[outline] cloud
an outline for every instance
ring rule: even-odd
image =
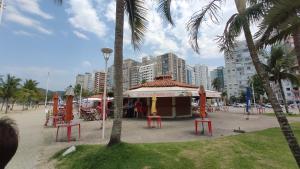
[[[14,4],[21,10],[25,12],[37,15],[45,19],[53,19],[53,15],[52,17],[51,15],[46,13],[47,12],[42,11],[38,3],[39,0],[13,0],[11,1],[16,3]]]
[[[86,40],[90,40],[89,39],[86,35],[82,33],[77,31],[73,31],[73,32],[78,38]]]
[[[105,22],[102,22],[97,14],[96,10],[93,6],[92,2],[88,0],[70,0],[69,3],[70,7],[66,10],[69,15],[72,15],[69,19],[69,21],[73,27],[79,30],[92,33],[96,35],[101,38],[105,35],[107,29],[104,23]]]
[[[13,34],[18,35],[24,36],[33,37],[34,35],[34,34],[21,30],[17,31],[13,31]]]
[[[92,65],[91,62],[87,61],[83,61],[82,64],[83,67],[90,67]]]
[[[52,31],[48,30],[49,29],[44,28],[40,22],[36,20],[25,16],[21,13],[15,8],[11,6],[8,6],[6,12],[7,10],[6,16],[5,14],[5,18],[8,22],[9,21],[23,25],[23,26],[31,28],[36,30],[40,32],[41,33],[49,35],[52,34]]]

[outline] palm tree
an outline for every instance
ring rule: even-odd
[[[32,106],[32,102],[34,97],[37,95],[38,91],[37,87],[38,83],[37,81],[30,79],[28,80],[26,80],[23,85],[23,88],[28,90],[30,94],[27,101],[28,101],[29,104],[28,104],[30,108]]]
[[[259,100],[261,95],[264,95],[265,91],[261,80],[259,76],[256,74],[254,75],[253,75],[249,81],[249,85],[252,86],[253,86],[253,90],[255,91],[253,91],[255,94],[255,100]]]
[[[221,91],[222,83],[220,78],[215,78],[212,83],[212,85],[219,93],[220,89]]]
[[[227,91],[223,91],[221,94],[222,99],[225,106],[227,105],[227,101],[228,99],[227,98],[228,94],[227,96]]]
[[[268,78],[264,78],[268,75],[260,62],[257,49],[254,43],[252,35],[250,29],[250,23],[258,20],[261,16],[260,11],[254,10],[254,8],[246,8],[246,0],[235,0],[235,2],[238,13],[232,15],[226,24],[225,29],[223,35],[219,37],[219,45],[222,51],[228,54],[231,53],[235,46],[234,40],[240,35],[243,30],[252,61],[258,74],[262,81],[265,90],[273,108],[277,119],[280,125],[281,130],[287,141],[291,151],[299,167],[300,167],[300,148],[297,140],[290,126],[286,117],[281,108],[279,103],[274,94],[270,86],[270,82]],[[201,10],[193,15],[187,24],[187,28],[189,32],[191,45],[194,50],[199,54],[198,37],[199,27],[208,17],[215,23],[219,22],[218,12],[221,10],[222,0],[213,0]],[[170,4],[171,0],[162,0],[163,6]]]
[[[269,59],[267,65],[264,65],[266,71],[268,72],[270,81],[272,81],[276,83],[274,84],[279,84],[280,89],[283,100],[284,106],[285,104],[286,113],[290,113],[289,112],[284,92],[282,82],[282,80],[289,80],[291,81],[293,85],[299,85],[299,81],[296,75],[292,73],[289,72],[291,72],[291,68],[293,65],[294,55],[293,51],[288,52],[283,45],[276,45],[272,46]]]
[[[298,62],[298,70],[300,65],[300,19],[297,14],[300,9],[300,0],[250,0],[254,5],[261,6],[260,10],[265,12],[262,12],[264,16],[262,22],[261,22],[259,31],[254,36],[260,38],[257,44],[259,48],[268,45],[275,44],[276,42],[280,42],[292,36],[296,54]]]
[[[1,80],[0,83],[2,87],[3,97],[3,99],[6,104],[5,114],[6,113],[7,113],[9,106],[9,100],[14,96],[16,92],[18,87],[19,87],[21,79],[17,78],[14,76],[12,76],[8,74],[5,81],[2,79],[0,79]],[[3,107],[4,106],[2,106],[1,111]]]

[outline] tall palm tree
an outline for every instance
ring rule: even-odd
[[[268,76],[261,63],[258,56],[258,52],[253,39],[250,29],[250,23],[254,22],[260,19],[261,15],[257,11],[252,8],[246,8],[246,0],[235,0],[235,2],[238,13],[232,15],[226,24],[225,29],[223,35],[219,37],[219,43],[221,50],[228,54],[232,52],[235,46],[234,40],[240,35],[243,30],[252,61],[258,74],[262,81],[265,90],[273,108],[277,119],[280,125],[281,130],[287,141],[291,151],[299,167],[300,167],[300,148],[297,140],[290,126],[286,117],[281,108],[279,103],[274,94],[270,86],[270,82],[268,78],[263,78]],[[219,22],[218,12],[221,10],[222,0],[213,0],[201,10],[193,15],[189,21],[187,27],[190,37],[190,42],[192,47],[195,51],[199,53],[198,38],[199,27],[208,17],[215,23]],[[166,6],[171,3],[171,0],[162,0],[161,2],[166,4],[162,6]]]
[[[298,70],[300,70],[300,19],[297,13],[300,9],[300,0],[248,0],[252,3],[261,7],[260,10],[263,10],[264,15],[263,20],[260,25],[260,29],[255,35],[255,37],[259,38],[258,44],[257,42],[258,47],[262,47],[268,45],[274,44],[281,41],[285,40],[291,36],[292,36],[296,54],[298,62]]]
[[[38,87],[37,89],[38,82],[34,80],[31,79],[27,80],[27,78],[23,85],[23,88],[28,90],[30,95],[29,96],[27,102],[28,100],[28,104],[30,108],[32,105],[33,98],[35,98],[35,97],[38,93]]]
[[[220,92],[222,85],[221,79],[219,78],[215,78],[212,83],[212,86],[219,92]]]
[[[291,81],[293,85],[299,85],[299,81],[296,75],[292,73],[290,73],[293,65],[294,56],[294,52],[292,51],[287,51],[284,46],[280,45],[274,45],[276,46],[272,46],[270,54],[267,65],[264,65],[266,71],[268,72],[270,81],[272,81],[276,83],[274,84],[279,84],[280,89],[283,100],[283,102],[285,106],[286,112],[289,113],[289,112],[284,92],[282,82],[282,80],[287,80]]]
[[[7,113],[9,105],[9,100],[14,96],[16,92],[18,87],[19,87],[21,79],[17,78],[14,76],[12,76],[8,74],[5,81],[2,79],[0,79],[0,83],[2,87],[3,95],[3,99],[6,104],[5,114],[6,113]]]

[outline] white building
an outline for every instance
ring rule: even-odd
[[[76,81],[75,85],[80,84],[84,90],[86,90],[90,92],[93,91],[93,83],[92,74],[87,72],[84,74],[78,74],[76,77]]]
[[[195,76],[195,84],[198,86],[203,85],[205,89],[210,89],[209,76],[208,71],[208,67],[205,65],[200,65],[198,64],[194,66]]]
[[[224,80],[224,88],[227,89],[227,93],[228,97],[233,96],[238,97],[240,96],[242,92],[246,92],[246,87],[250,86],[249,85],[249,81],[256,72],[254,65],[253,65],[247,45],[245,41],[241,41],[243,42],[238,42],[236,47],[232,54],[230,55],[225,55],[225,59]],[[261,57],[260,56],[260,61],[266,64],[266,60]]]
[[[142,66],[139,67],[139,81],[142,82],[144,80],[148,81],[146,82],[153,81],[156,75],[156,69],[155,71],[156,65],[157,64],[153,63],[151,64],[150,64]]]

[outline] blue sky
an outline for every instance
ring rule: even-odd
[[[104,68],[104,61],[100,50],[104,47],[108,47],[113,48],[114,38],[114,27],[115,1],[101,0],[65,0],[62,6],[56,4],[51,0],[6,0],[6,3],[0,28],[0,42],[1,58],[0,73],[3,75],[9,73],[14,75],[23,79],[33,79],[39,82],[39,86],[45,88],[47,72],[50,72],[50,79],[49,88],[53,90],[63,90],[70,84],[74,84],[76,74],[96,70],[100,70]],[[130,33],[128,24],[125,20],[124,45],[124,58],[132,58],[138,60],[145,56],[162,54],[168,52],[173,52],[185,59],[189,65],[200,64],[205,64],[212,68],[219,66],[224,65],[223,54],[218,52],[217,44],[214,40],[216,35],[221,34],[224,24],[227,19],[234,11],[234,7],[230,2],[223,5],[223,11],[220,15],[224,17],[219,25],[214,25],[208,21],[202,27],[199,40],[201,51],[200,55],[194,53],[188,43],[188,37],[185,27],[186,23],[192,14],[198,10],[203,6],[203,1],[200,2],[196,0],[186,1],[175,1],[172,5],[173,17],[177,26],[173,27],[164,22],[156,11],[157,6],[154,1],[148,0],[145,5],[149,8],[147,17],[149,22],[147,31],[144,42],[139,52],[134,52],[130,43]],[[113,62],[113,56],[109,61],[110,66]]]

